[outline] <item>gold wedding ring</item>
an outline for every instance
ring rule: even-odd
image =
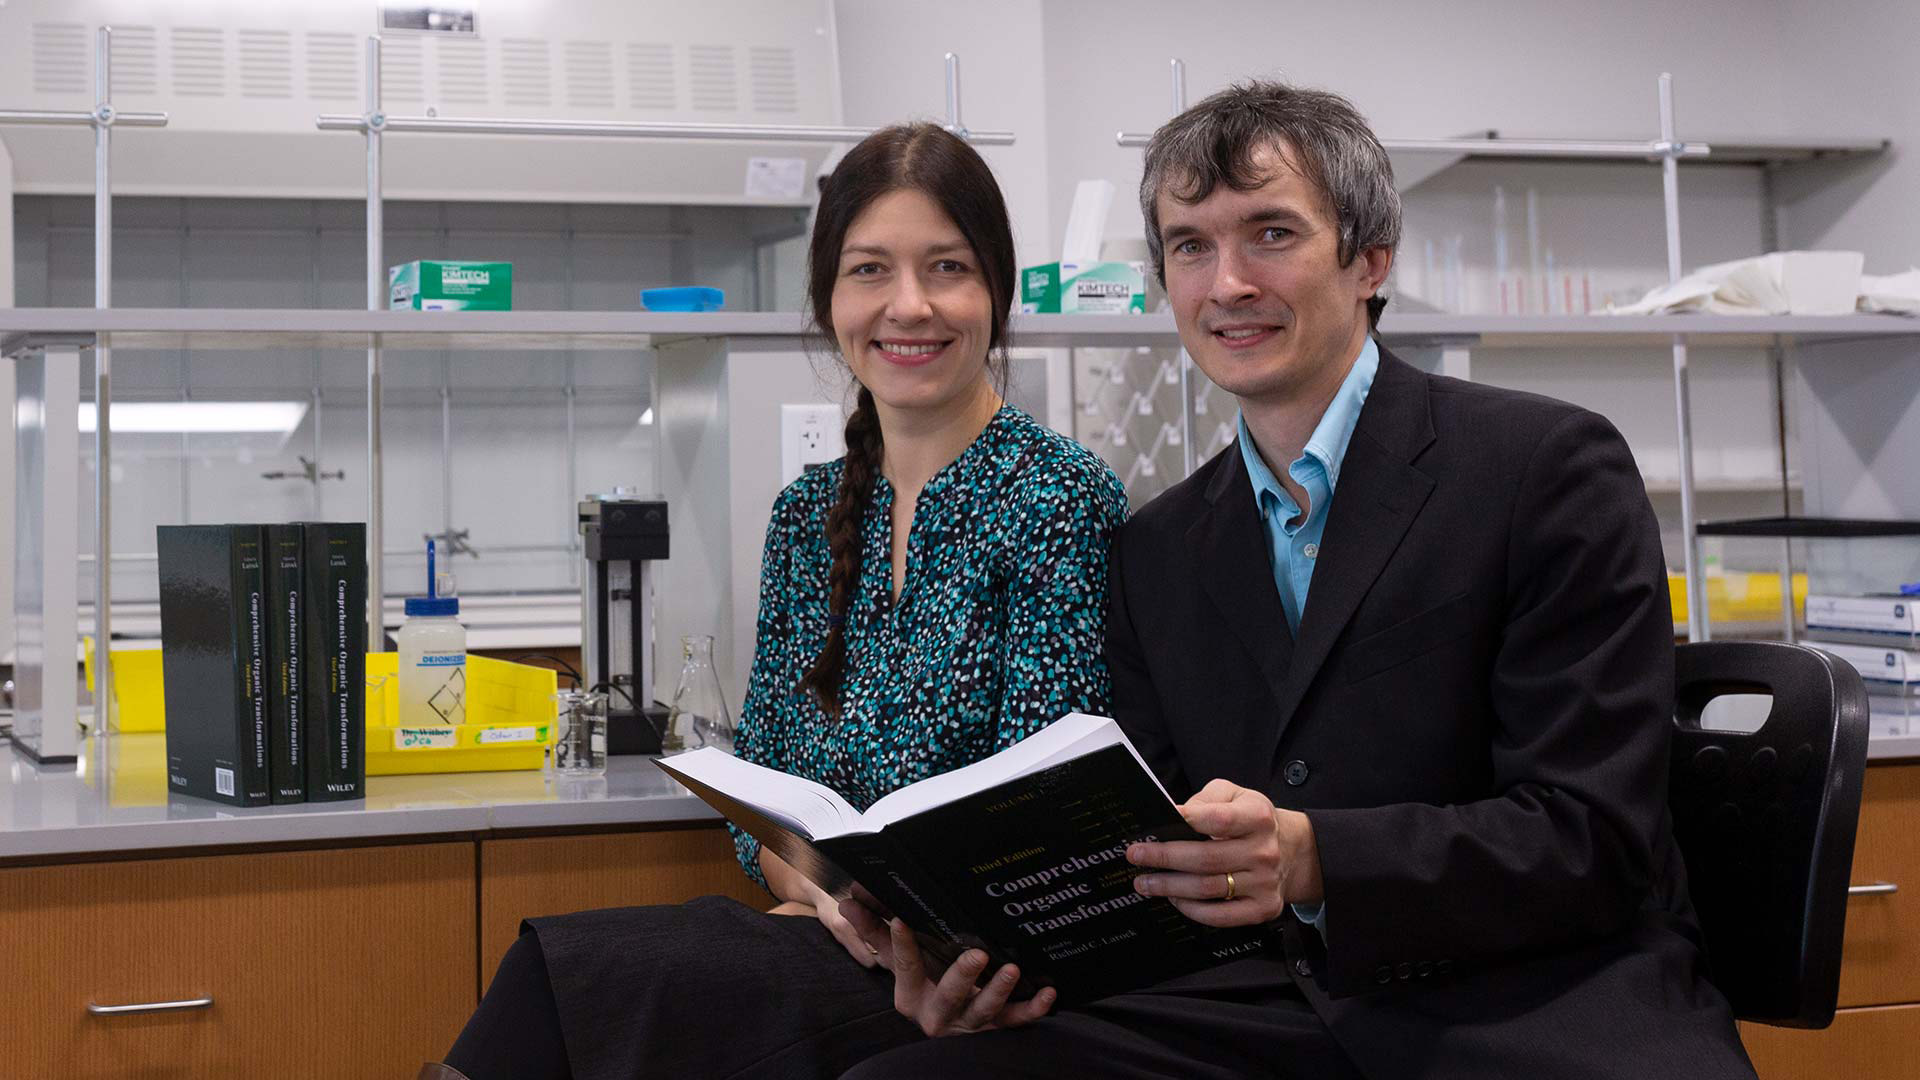
[[[1226,891],[1222,901],[1230,901],[1234,899],[1236,895],[1236,889],[1234,875],[1230,872],[1225,873],[1226,887]]]

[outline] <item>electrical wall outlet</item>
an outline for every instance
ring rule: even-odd
[[[781,406],[781,446],[782,458],[781,487],[790,484],[809,468],[830,462],[844,455],[843,417],[840,408],[834,405],[788,403]]]

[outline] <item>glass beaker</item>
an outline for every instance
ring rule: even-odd
[[[568,776],[589,776],[604,773],[606,766],[607,734],[607,696],[602,693],[569,688],[556,693],[558,731],[553,753],[554,768],[557,773]]]
[[[662,754],[673,754],[710,745],[731,754],[734,741],[734,729],[712,658],[714,638],[710,635],[687,635],[682,638],[683,664],[662,738]]]

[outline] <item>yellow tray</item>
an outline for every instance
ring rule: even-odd
[[[397,654],[389,652],[368,653],[366,665],[367,775],[388,775],[534,769],[542,767],[547,749],[556,739],[556,673],[543,668],[469,654],[466,667],[467,724],[417,728],[398,727]],[[159,647],[115,645],[113,691],[109,706],[109,722],[116,733],[161,732],[165,730],[165,696]],[[87,687],[94,689],[94,641],[87,637],[84,650]]]
[[[556,741],[556,673],[545,668],[468,655],[465,674],[467,724],[412,727],[398,725],[397,653],[368,653],[366,708],[367,735],[366,762],[368,776],[537,769],[543,766],[547,749]]]
[[[1782,614],[1781,580],[1779,573],[1765,573],[1729,571],[1723,574],[1708,575],[1706,580],[1709,623],[1759,622],[1779,625]],[[1669,588],[1673,622],[1682,624],[1688,620],[1688,596],[1684,574],[1669,574]],[[1807,582],[1805,573],[1793,574],[1794,608],[1797,618],[1803,616]]]

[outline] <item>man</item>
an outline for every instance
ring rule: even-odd
[[[1119,722],[1208,841],[1134,845],[1138,887],[1207,924],[1268,926],[1266,955],[1040,1020],[1042,1002],[1011,1002],[1004,982],[973,991],[979,960],[937,980],[921,974],[908,937],[891,941],[898,1007],[930,1034],[1004,1030],[902,1048],[856,1071],[860,1076],[1077,1069],[1084,1075],[1459,1077],[1753,1077],[1725,999],[1708,981],[1666,808],[1674,659],[1659,531],[1628,448],[1604,418],[1561,402],[1421,374],[1372,340],[1401,220],[1386,153],[1349,102],[1330,94],[1256,82],[1216,94],[1160,129],[1148,149],[1140,196],[1151,249],[1188,353],[1241,407],[1238,441],[1135,515],[1114,544],[1108,650]]]
[[[1214,842],[1137,846],[1141,891],[1172,897],[1190,917],[1213,924],[1276,923],[1295,986],[1365,1076],[1752,1076],[1723,996],[1703,977],[1698,937],[1665,807],[1672,708],[1672,630],[1659,532],[1628,448],[1606,420],[1564,403],[1420,374],[1371,340],[1401,223],[1386,153],[1348,102],[1332,95],[1259,82],[1218,93],[1155,133],[1141,189],[1149,242],[1189,355],[1242,408],[1238,442],[1140,512],[1115,544],[1109,646],[1120,722],[1172,791],[1197,791],[1187,817]]]

